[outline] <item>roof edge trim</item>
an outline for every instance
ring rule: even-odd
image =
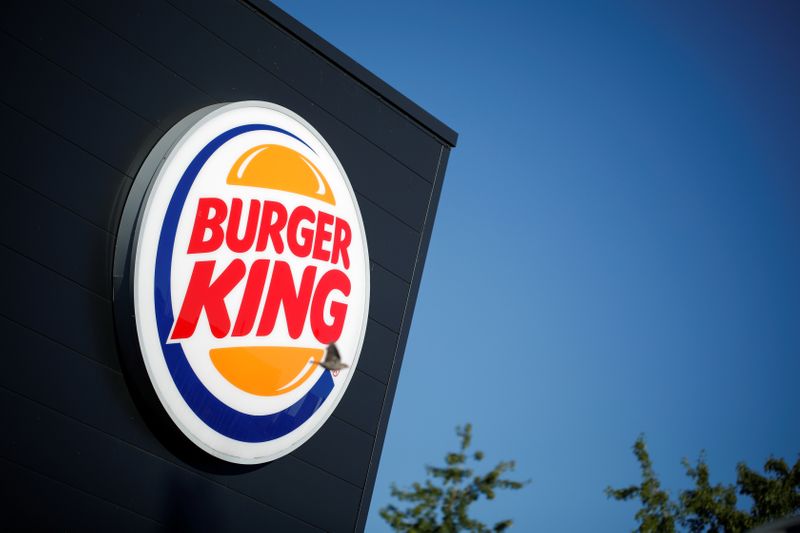
[[[451,147],[455,147],[459,134],[360,64],[273,3],[267,0],[239,0],[244,4],[258,12],[325,58],[363,85],[377,96]]]

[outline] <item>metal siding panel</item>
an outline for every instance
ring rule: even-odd
[[[155,437],[145,424],[131,399],[122,375],[80,354],[0,316],[0,335],[8,340],[4,356],[0,357],[0,386],[28,397],[59,412],[171,461],[177,461]],[[367,433],[336,417],[332,417],[310,441],[292,454],[299,459],[359,487],[363,487],[374,439]]]
[[[350,424],[334,416],[325,423],[312,438],[292,453],[293,456],[339,477],[362,489],[365,483],[369,462],[368,458],[374,443],[374,437]]]
[[[360,506],[356,530],[364,530],[380,459],[381,453],[396,390],[407,340],[419,291],[425,261],[430,241],[450,151],[447,147],[443,146],[438,167],[432,195],[430,199],[428,213],[417,256],[417,266],[414,273],[414,279],[410,288],[406,307],[403,313],[402,325],[399,334],[398,345],[380,416],[376,439],[371,459],[367,481]]]
[[[405,306],[408,296],[409,284],[394,274],[379,265],[372,263],[370,274],[371,288],[369,316],[396,333],[400,331]]]
[[[416,124],[390,106],[345,72],[292,36],[278,28],[268,18],[254,15],[253,11],[241,3],[230,0],[219,1],[167,0],[216,35],[221,37],[244,54],[300,92],[320,107],[327,110],[427,180],[432,181],[438,160],[440,143]]]
[[[207,95],[189,84],[167,68],[130,46],[69,5],[56,1],[48,3],[45,11],[38,3],[21,0],[13,0],[4,4],[4,15],[0,21],[0,27],[12,36],[88,83],[104,94],[125,105],[130,111],[165,130],[190,112],[215,102]]]
[[[354,426],[374,436],[377,430],[382,404],[386,386],[378,381],[361,372],[356,372],[344,396],[334,412],[335,415],[350,423]]]
[[[4,481],[0,485],[0,498],[6,511],[3,517],[3,529],[9,531],[88,531],[147,532],[168,531],[164,525],[118,506],[99,497],[90,495],[32,470],[22,467],[4,459],[0,459],[0,477]]]
[[[397,334],[381,324],[373,320],[369,320],[364,344],[358,366],[360,370],[384,384],[388,383],[390,373],[398,338]]]
[[[0,103],[0,121],[4,126],[0,131],[0,144],[2,152],[0,159],[0,171],[97,226],[115,232],[121,212],[121,207],[131,184],[131,179],[100,159],[7,106]],[[66,180],[66,173],[72,178]]]
[[[124,12],[108,2],[84,0],[78,7],[130,43],[158,61],[217,102],[257,99],[271,101],[295,110],[313,125],[329,142],[344,166],[355,190],[415,229],[420,229],[424,217],[431,184],[380,149],[329,113],[237,51],[171,6],[152,1],[139,3],[135,13]]]
[[[231,476],[209,476],[225,481],[227,485],[260,501],[270,503],[327,531],[351,531],[355,528],[361,489],[328,475],[309,465],[298,462],[291,462],[291,457],[285,457],[246,474]],[[282,481],[276,483],[276,478]]]
[[[359,197],[358,201],[365,227],[370,258],[406,281],[410,282],[414,267],[413,259],[419,242],[420,233],[400,222],[386,211],[369,201]]]
[[[110,298],[111,289],[108,274],[111,267],[110,259],[115,237],[106,231],[88,223],[83,219],[0,173],[0,189],[3,193],[0,197],[0,243],[13,249],[32,260],[68,277],[88,290],[104,298]]]
[[[8,248],[0,246],[0,262],[3,266],[3,274],[0,278],[0,314],[26,327],[38,332],[119,372],[119,363],[116,350],[116,341],[110,301],[100,297],[62,276],[22,256]]]
[[[92,495],[108,500],[130,511],[169,525],[172,529],[203,528],[210,530],[252,530],[267,524],[279,530],[312,531],[313,527],[296,517],[288,516],[218,482],[210,483],[205,477],[186,468],[178,466],[40,405],[19,395],[0,389],[0,401],[7,408],[0,411],[0,423],[9,430],[0,440],[0,455],[10,461],[40,473]]]
[[[406,97],[358,63],[295,19],[269,0],[240,0],[266,16],[273,22],[347,73],[370,89],[374,94],[406,115],[417,124],[427,129],[447,146],[455,146],[458,136],[456,132]]]
[[[145,424],[134,404],[121,374],[41,335],[20,325],[0,317],[0,330],[9,340],[6,355],[0,358],[0,387],[15,392],[107,434],[115,436],[144,450],[167,459],[175,459],[163,447]]]
[[[368,237],[372,236],[371,255],[374,260],[408,282],[414,266],[414,257],[413,252],[416,248],[419,237],[418,233],[398,219],[394,217],[382,207],[359,195],[364,217],[370,227]],[[120,86],[116,93],[106,95],[115,97],[113,102],[120,106],[119,113],[131,115],[131,121],[141,118],[129,110],[132,101],[135,105],[141,90],[123,90]],[[37,70],[41,78],[55,77],[66,74],[55,65],[35,56],[39,59]],[[106,52],[100,64],[92,64],[92,68],[80,67],[88,71],[86,75],[91,78],[92,72],[103,73],[118,63]],[[138,80],[153,75],[149,70],[139,71],[139,63],[146,63],[138,56],[139,61],[128,69],[129,75]],[[94,89],[78,80],[71,78],[75,85],[74,91],[82,90],[89,97],[98,95]],[[163,114],[163,101],[151,114],[144,108],[142,112],[148,114],[152,120],[150,124],[153,129],[159,113]],[[23,95],[11,93],[9,103],[15,105],[14,96],[22,100],[24,107],[35,107],[33,103],[27,101]],[[36,44],[48,41],[43,38],[21,32]],[[56,100],[58,85],[52,85],[49,100]],[[160,79],[151,79],[149,87],[156,88],[164,81]],[[78,28],[83,30],[78,35],[86,35],[90,38],[95,36],[88,28]],[[80,177],[71,174],[70,169],[66,168],[62,179],[71,177],[75,179]],[[153,101],[162,101],[161,94],[152,94],[148,97]],[[120,53],[120,62],[126,61],[130,51],[125,49],[125,53]],[[109,84],[105,79],[109,75],[101,74],[99,84]],[[198,95],[189,92],[185,97],[190,101]],[[131,148],[130,158],[137,158],[136,150]],[[80,47],[74,51],[76,55],[85,51]],[[120,42],[115,42],[120,50],[124,49]],[[38,148],[30,147],[29,154]],[[55,13],[68,17],[69,13]],[[66,58],[71,58],[70,54],[61,54]],[[377,149],[373,147],[368,147],[374,153]],[[179,108],[188,111],[184,104]],[[351,176],[356,176],[358,172],[351,172]],[[64,59],[71,64],[76,61]],[[425,197],[420,197],[419,206]],[[70,48],[65,45],[58,49]],[[121,163],[116,161],[117,169]],[[50,47],[39,46],[49,50]],[[164,99],[171,95],[166,93]],[[94,29],[99,29],[95,23]],[[239,77],[245,79],[245,75]]]
[[[0,86],[0,99],[11,107],[93,153],[123,173],[131,175],[138,169],[146,154],[160,136],[160,132],[154,128],[143,119],[113,101],[10,37],[0,34],[0,61],[8,75]],[[30,156],[42,156],[37,153]]]
[[[113,523],[139,514],[178,528],[194,527],[347,530],[363,528],[438,199],[446,155],[431,134],[271,20],[235,2],[196,5],[176,0],[181,9],[153,0],[125,8],[99,0],[89,0],[78,5],[54,4],[43,10],[35,4],[15,3],[0,23],[0,56],[9,74],[0,86],[0,118],[5,123],[0,161],[0,186],[3,190],[0,250],[4,276],[0,284],[0,332],[9,340],[0,360],[0,417],[9,429],[0,439],[0,454],[12,462],[1,463],[31,491],[33,486]],[[183,115],[208,103],[252,98],[267,99],[291,108],[308,119],[329,140],[348,172],[362,208],[371,254],[371,309],[362,358],[349,389],[329,422],[304,446],[276,462],[233,474],[196,469],[180,450],[164,447],[141,418],[120,373],[109,295],[111,249],[122,202],[140,162],[164,130]]]

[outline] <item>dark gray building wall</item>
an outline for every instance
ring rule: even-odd
[[[0,21],[0,121],[0,263],[0,337],[6,341],[0,360],[0,467],[4,527],[106,528],[139,530],[185,527],[204,529],[283,531],[363,529],[449,151],[457,136],[452,131],[268,2],[153,0],[131,3],[78,1],[5,3]],[[120,213],[133,177],[153,144],[179,119],[205,105],[249,99],[266,100],[288,107],[308,120],[329,142],[350,177],[364,217],[372,263],[370,320],[359,366],[338,409],[316,436],[290,456],[256,468],[231,470],[204,468],[154,435],[146,414],[137,409],[121,371],[112,313],[111,264]]]

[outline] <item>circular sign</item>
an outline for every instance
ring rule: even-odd
[[[184,434],[208,453],[231,462],[249,464],[270,461],[287,454],[311,437],[326,421],[342,397],[357,364],[365,332],[369,301],[369,262],[365,232],[358,204],[344,169],[323,137],[298,115],[276,104],[248,101],[205,108],[183,119],[162,138],[143,164],[125,206],[115,261],[115,309],[119,300],[134,313],[135,336],[146,372],[161,405]],[[346,369],[331,371],[322,366],[328,345],[335,342]],[[130,320],[130,314],[117,312],[117,322]]]

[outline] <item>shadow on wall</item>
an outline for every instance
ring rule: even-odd
[[[166,517],[165,525],[169,531],[221,531],[225,529],[228,522],[223,514],[227,508],[216,504],[207,484],[197,480],[181,477],[172,477],[167,484],[167,493],[164,499],[164,511],[162,516]]]

